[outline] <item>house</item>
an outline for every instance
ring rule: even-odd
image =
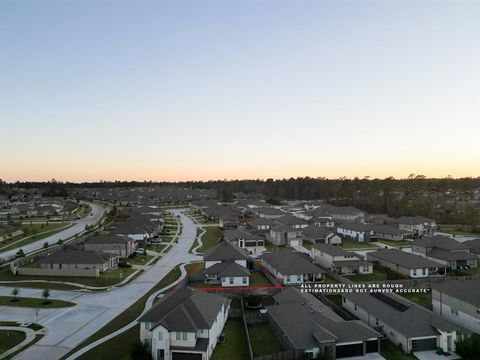
[[[222,218],[230,218],[230,219],[234,217],[237,218],[239,214],[231,208],[226,206],[217,205],[214,205],[203,208],[200,209],[200,214],[203,216],[207,219],[216,222],[220,222],[221,217]]]
[[[324,275],[325,271],[311,262],[303,255],[299,253],[285,249],[282,250],[264,254],[261,257],[262,270],[266,271],[272,275],[281,283],[285,285],[296,284],[302,284],[312,282],[319,282],[324,280]]]
[[[470,253],[476,255],[479,260],[480,258],[480,238],[478,238],[476,239],[468,240],[463,242],[463,245],[468,247],[470,249]]]
[[[134,215],[127,217],[124,222],[118,222],[113,224],[113,227],[110,232],[113,234],[125,235],[131,238],[136,241],[147,241],[159,235],[162,230],[163,226],[163,218],[156,218],[151,215],[142,215]]]
[[[272,227],[276,225],[273,221],[266,218],[255,217],[247,222],[248,227],[251,229],[258,231],[267,231]]]
[[[276,305],[267,306],[268,319],[273,328],[287,348],[294,352],[294,359],[317,358],[334,359],[348,357],[362,357],[379,351],[379,340],[383,335],[358,320],[346,321],[311,294],[303,293],[294,287],[290,287],[274,296]]]
[[[140,340],[149,350],[153,360],[171,360],[184,359],[207,360],[211,357],[228,316],[231,300],[222,296],[188,288],[181,288],[168,294],[159,300],[144,314],[140,318]]]
[[[330,228],[313,225],[310,225],[302,229],[302,233],[303,239],[311,243],[315,244],[320,243],[333,244],[338,245],[336,244],[341,244],[342,241],[340,236],[335,233],[335,231]]]
[[[21,226],[21,224],[13,223],[0,223],[0,241],[3,240],[17,236],[21,235],[25,232],[24,231]]]
[[[87,239],[83,245],[84,250],[89,251],[103,252],[112,254],[116,255],[121,258],[127,258],[134,253],[137,246],[134,240],[127,236],[122,235],[108,234],[100,235]]]
[[[456,269],[460,267],[477,268],[478,259],[476,255],[471,253],[468,244],[462,243],[445,236],[436,236],[426,236],[422,238],[414,239],[412,248],[414,253],[418,253],[427,258],[441,263],[449,268]]]
[[[327,216],[332,218],[335,221],[354,221],[358,222],[363,223],[365,216],[365,212],[356,208],[352,206],[336,206],[328,204],[324,204],[319,206],[313,210],[309,211],[303,214],[309,217],[323,217]]]
[[[336,230],[338,234],[340,234],[348,240],[361,243],[365,243],[369,242],[370,238],[373,234],[373,231],[370,225],[367,225],[354,222],[346,222],[342,224],[338,224]]]
[[[407,353],[441,349],[445,352],[455,352],[455,341],[460,340],[462,336],[462,329],[444,320],[427,309],[405,300],[398,296],[376,292],[368,294],[354,293],[342,293],[342,306],[356,317],[383,334],[389,340],[397,345]]]
[[[216,246],[206,251],[203,257],[205,266],[204,275],[206,283],[215,284],[219,284],[223,287],[228,287],[249,286],[249,278],[251,274],[247,266],[248,257],[238,248],[230,243],[223,241]]]
[[[263,236],[251,233],[246,231],[236,230],[225,230],[223,233],[223,239],[228,242],[240,248],[244,249],[251,255],[255,257],[259,256],[266,250],[265,245],[265,239]]]
[[[403,216],[396,219],[396,221],[400,230],[405,230],[413,233],[416,237],[420,237],[424,235],[436,235],[437,228],[435,220],[420,216]]]
[[[308,224],[305,220],[290,214],[288,214],[274,220],[281,225],[292,227],[296,229],[300,229],[304,228],[308,226]]]
[[[438,262],[427,259],[424,257],[393,248],[389,249],[383,249],[373,252],[367,252],[367,260],[388,268],[402,275],[414,278],[423,278],[435,276],[444,276],[446,273],[446,266]]]
[[[113,254],[101,252],[80,250],[69,250],[62,250],[38,259],[37,262],[40,266],[41,269],[46,269],[55,270],[55,276],[62,276],[62,270],[67,270],[65,275],[68,276],[72,276],[72,273],[67,271],[69,270],[89,270],[96,269],[99,273],[118,268],[119,257]]]
[[[318,216],[314,216],[309,219],[308,222],[316,226],[332,228],[334,228],[335,224],[333,218],[330,216],[324,216],[320,217]]]
[[[286,214],[287,213],[283,211],[272,207],[258,207],[252,209],[253,213],[258,216],[262,218],[266,218],[271,220],[280,218]]]
[[[284,225],[278,225],[271,228],[269,234],[267,234],[267,240],[273,244],[279,246],[301,246],[303,242],[302,235],[302,229],[296,229],[292,227]]]
[[[480,280],[456,280],[446,279],[445,281],[432,283],[432,304],[433,312],[448,321],[472,331],[480,335]]]
[[[344,250],[340,247],[327,244],[317,244],[313,246],[311,251],[314,262],[325,268],[342,275],[363,274],[373,274],[373,263],[363,260],[360,256],[355,254],[355,253]]]
[[[394,241],[401,241],[410,240],[413,238],[413,234],[409,231],[400,229],[393,226],[386,225],[380,224],[371,225],[372,231],[373,229],[373,233],[370,237],[371,240],[378,239],[384,239]]]
[[[241,222],[240,221],[237,215],[229,214],[224,214],[226,215],[222,215],[218,218],[219,222],[219,228],[225,230],[244,230],[245,228],[245,224]]]
[[[218,201],[216,200],[212,200],[202,199],[200,200],[195,200],[190,202],[190,206],[194,209],[198,211],[199,211],[204,208],[206,208],[210,206],[216,206],[218,205]]]

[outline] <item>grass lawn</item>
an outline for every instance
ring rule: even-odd
[[[387,360],[417,360],[417,358],[412,355],[408,354],[407,354],[401,349],[390,341],[385,339],[381,341],[380,350],[380,355],[381,355]]]
[[[83,347],[113,332],[134,321],[142,312],[145,306],[145,304],[149,296],[160,289],[172,283],[179,278],[181,274],[179,266],[178,266],[173,269],[158,283],[146,294],[131,306],[99,330],[62,358],[63,360],[78,350]]]
[[[220,236],[220,232],[218,227],[212,227],[214,226],[210,227],[206,227],[205,230],[207,231],[203,235],[201,240],[203,244],[202,245],[197,251],[202,253],[218,244]]]
[[[13,306],[20,307],[43,308],[58,308],[75,306],[77,304],[70,302],[61,300],[47,299],[48,303],[45,304],[45,299],[41,298],[34,298],[22,297],[18,296],[16,299],[18,301],[14,301],[15,299],[13,296],[0,296],[0,306]]]
[[[480,236],[480,232],[475,232],[463,230],[459,228],[454,226],[444,225],[439,225],[439,230],[440,232],[444,232],[452,235],[469,236]]]
[[[242,360],[249,359],[249,355],[246,335],[242,323],[240,319],[229,318],[226,323],[223,331],[225,334],[225,342],[221,344],[217,344],[213,353],[212,360]]]
[[[12,348],[23,341],[26,337],[25,333],[18,331],[4,330],[0,330],[0,354],[1,354]]]
[[[275,284],[272,284],[266,276],[261,272],[255,271],[256,272],[251,272],[250,281],[250,286],[272,286]]]
[[[161,252],[169,245],[148,245],[147,248],[147,250],[149,250],[160,253]]]
[[[338,294],[336,295],[326,295],[326,298],[340,307],[342,307],[342,296]]]
[[[364,274],[345,276],[345,277],[354,282],[369,282],[386,280],[387,278],[386,273],[383,272],[378,270],[374,269],[374,272],[371,274]]]
[[[400,295],[405,298],[410,300],[430,310],[431,310],[432,302],[432,295],[430,291],[426,293],[397,293]]]
[[[127,360],[134,359],[132,352],[140,341],[139,334],[140,330],[139,324],[119,335],[96,347],[79,357],[77,358],[80,360],[95,360],[99,359],[106,360]]]
[[[476,267],[478,268],[473,268],[466,270],[452,269],[448,269],[447,271],[447,275],[452,276],[463,276],[480,275],[480,266]]]
[[[130,257],[129,257],[127,261],[133,265],[144,265],[154,258],[154,256],[149,255],[145,255],[135,254]]]
[[[378,249],[378,246],[368,243],[360,243],[349,241],[343,241],[340,246],[344,249],[352,249],[356,250],[363,249]]]
[[[189,275],[201,275],[203,274],[204,266],[203,262],[195,262],[197,263],[192,263],[185,266],[186,270]]]
[[[56,281],[77,283],[90,286],[98,286],[98,287],[115,285],[132,273],[136,269],[119,268],[111,272],[100,273],[99,278],[87,277],[75,277],[53,276],[42,276],[20,275],[13,275],[9,268],[5,268],[0,271],[0,281],[12,281],[35,280],[39,280]],[[39,288],[46,288],[53,289],[54,287],[47,283],[40,284]],[[18,283],[19,286],[24,286],[23,283]]]
[[[260,356],[273,353],[279,352],[285,350],[284,346],[280,342],[274,332],[269,323],[268,323],[251,325],[250,324],[249,329],[250,339],[254,356]]]
[[[41,224],[25,225],[21,227],[25,229],[25,233],[16,237],[5,240],[0,243],[0,251],[5,251],[22,247],[36,241],[47,238],[72,226],[74,224],[64,223],[51,223],[41,228]]]
[[[307,249],[307,250],[311,250],[313,246],[313,244],[307,241],[304,241],[303,243],[303,247]]]
[[[335,279],[331,277],[327,274],[325,276],[325,283],[328,284],[333,284],[338,283],[340,282]]]
[[[379,239],[378,242],[381,243],[391,246],[396,247],[411,247],[413,243],[413,241],[404,240],[400,241],[397,241],[385,239]]]

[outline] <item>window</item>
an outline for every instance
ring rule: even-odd
[[[423,275],[426,275],[426,269],[425,268],[423,269],[422,270]]]
[[[188,340],[188,336],[187,332],[182,332],[182,339],[183,341],[187,341]]]
[[[247,284],[247,277],[243,277],[242,279],[242,283],[245,284]]]
[[[176,332],[176,340],[179,341],[181,340],[181,332]]]
[[[163,340],[163,333],[161,332],[159,332],[158,336],[158,340],[161,340],[159,341]]]
[[[286,277],[286,282],[290,282],[290,277],[288,274]]]
[[[357,311],[357,305],[355,303],[354,308],[354,310]]]
[[[458,316],[458,311],[452,308],[449,310],[451,310],[451,314],[455,316]]]
[[[151,327],[150,322],[145,322],[144,325],[144,329],[146,330],[150,330],[150,325]]]
[[[416,276],[417,274],[417,272],[415,268],[413,271],[413,276]]]
[[[232,277],[229,278],[229,283],[232,284],[234,284],[234,278]]]

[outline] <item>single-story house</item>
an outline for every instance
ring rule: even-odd
[[[104,272],[118,267],[119,256],[113,254],[101,252],[80,250],[72,250],[68,249],[59,251],[41,258],[37,262],[42,269],[54,269],[58,270],[65,269],[78,269],[80,270],[99,269],[99,272]]]
[[[121,258],[127,258],[134,253],[137,246],[134,240],[127,236],[122,235],[108,234],[98,235],[87,239],[83,245],[84,250],[89,251],[93,251],[110,253],[118,256]]]
[[[370,226],[373,230],[373,234],[371,236],[371,240],[378,239],[383,239],[395,241],[400,241],[409,240],[413,238],[413,234],[409,231],[400,229],[393,226],[377,224]]]
[[[400,274],[413,278],[423,278],[435,276],[444,276],[446,273],[446,266],[438,262],[427,259],[423,256],[417,255],[397,249],[392,248],[390,249],[383,249],[376,251],[367,253],[367,260],[388,268]]]
[[[351,241],[362,243],[366,243],[369,242],[370,238],[374,233],[371,226],[354,222],[347,222],[337,225],[336,232]]]
[[[261,262],[262,268],[272,275],[281,283],[285,285],[296,284],[301,284],[313,282],[320,282],[324,280],[324,275],[325,271],[307,259],[305,256],[293,251],[285,249],[282,250],[264,254],[261,257]]]
[[[418,253],[427,258],[441,263],[445,265],[449,268],[455,268],[467,266],[473,268],[477,267],[478,259],[476,255],[471,253],[468,244],[462,243],[446,236],[425,236],[421,238],[414,239],[412,248],[415,253]]]
[[[334,230],[330,228],[317,226],[318,225],[310,225],[302,229],[303,239],[311,243],[315,244],[320,243],[340,245],[342,241],[340,235],[336,234]]]
[[[140,325],[140,340],[150,352],[153,360],[179,360],[183,359],[194,360],[206,360],[210,359],[227,320],[231,300],[222,296],[188,288],[181,288],[168,294],[159,300],[139,319]]]

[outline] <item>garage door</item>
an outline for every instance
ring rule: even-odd
[[[378,340],[371,340],[366,342],[366,351],[367,353],[371,353],[378,352]]]
[[[420,351],[435,350],[437,347],[436,342],[436,338],[428,338],[430,339],[426,339],[412,340],[412,351],[417,352],[415,351]]]
[[[294,247],[292,246],[299,246],[299,240],[291,240],[290,245],[290,246]]]
[[[336,348],[336,358],[341,358],[359,356],[363,356],[363,343],[358,343],[360,344],[342,345],[337,345]]]
[[[202,354],[187,353],[177,352],[173,352],[172,355],[172,360],[202,360]]]

